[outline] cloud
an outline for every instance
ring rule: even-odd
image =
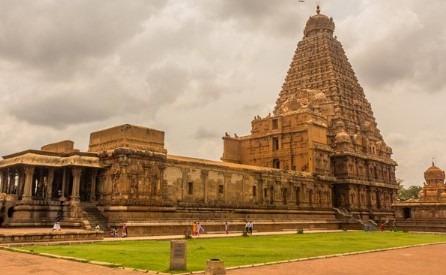
[[[221,137],[221,135],[220,133],[216,133],[214,130],[200,126],[196,131],[193,136],[194,139],[200,139],[198,140],[205,139],[217,139]]]
[[[102,58],[112,53],[125,41],[143,30],[141,25],[155,9],[162,7],[162,1],[132,1],[123,6],[121,1],[107,1],[106,5],[101,1],[7,1],[7,3],[3,2],[0,14],[0,56],[23,67],[30,66],[44,73],[50,71],[51,74],[72,73],[78,69],[82,69],[82,63],[92,59]]]
[[[64,1],[0,0],[0,96],[1,134],[0,152],[10,153],[65,139],[73,139],[80,150],[86,150],[90,132],[127,122],[166,131],[166,147],[170,153],[218,160],[222,152],[221,136],[226,132],[241,136],[249,134],[251,120],[255,115],[266,116],[273,108],[308,17],[315,13],[315,1],[273,0],[158,0],[106,1],[96,0]],[[419,183],[434,153],[440,155],[446,130],[442,119],[445,115],[446,81],[446,28],[442,19],[446,1],[430,1],[406,0],[403,5],[395,1],[338,0],[322,2],[322,13],[334,18],[338,36],[365,92],[386,142],[393,148],[395,160],[399,163],[397,176],[406,182]],[[438,166],[446,168],[446,161],[437,156]]]
[[[413,92],[421,90],[428,92],[446,91],[446,83],[439,81],[438,76],[446,73],[445,63],[440,60],[446,60],[446,52],[439,46],[445,44],[446,31],[443,24],[438,24],[437,16],[441,16],[440,11],[446,9],[446,4],[436,0],[429,7],[421,8],[422,3],[418,1],[410,1],[397,7],[387,2],[377,1],[370,4],[359,13],[350,16],[338,24],[342,30],[340,37],[346,37],[348,41],[344,45],[350,58],[354,60],[356,72],[361,76],[367,79],[367,83],[373,90],[386,92],[399,87],[409,89]]]

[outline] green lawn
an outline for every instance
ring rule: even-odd
[[[204,238],[187,240],[187,271],[204,270],[206,261],[212,258],[217,258],[223,260],[226,267],[285,260],[342,253],[428,243],[446,242],[446,235],[421,234],[398,232],[351,232],[303,234],[275,235],[263,236],[218,238],[206,239]],[[44,246],[23,247],[22,249],[31,250],[41,253],[46,253],[120,264],[124,266],[147,270],[169,272],[170,250],[170,241],[119,241],[117,242],[101,242],[93,244],[76,245]]]

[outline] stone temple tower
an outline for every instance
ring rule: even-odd
[[[396,162],[391,159],[392,150],[384,141],[377,126],[371,107],[358,81],[341,44],[334,35],[335,25],[333,19],[321,14],[318,5],[316,13],[307,20],[303,39],[299,42],[272,114],[263,117],[255,116],[252,122],[251,135],[238,137],[223,136],[224,146],[223,161],[295,171],[306,172],[315,177],[332,179],[333,206],[361,212],[373,209],[380,211],[390,211],[390,206],[396,194],[395,170]]]

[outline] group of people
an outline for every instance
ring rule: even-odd
[[[200,234],[201,233],[205,232],[204,228],[203,227],[200,223],[201,222],[194,222],[192,228],[192,236],[197,236],[197,238]],[[252,221],[248,222],[248,220],[245,225],[245,227],[244,231],[248,234],[252,235],[254,225]],[[229,234],[230,228],[230,226],[228,222],[225,222],[224,227],[225,233],[228,234]]]
[[[245,232],[248,234],[252,235],[253,231],[253,226],[254,226],[252,221],[250,222],[247,221],[245,225]]]
[[[193,223],[192,232],[192,236],[196,236],[199,237],[200,233],[204,233],[205,231],[203,227],[200,223],[201,222],[195,222]],[[246,222],[245,227],[245,232],[248,234],[252,235],[253,231],[253,222]],[[127,225],[125,222],[122,227],[121,236],[123,237],[127,237],[128,235],[127,229]],[[61,229],[59,217],[54,224],[52,230],[56,230],[60,231]],[[116,228],[113,228],[111,232],[110,231],[110,236],[114,237],[118,237],[118,232]],[[229,235],[229,229],[230,227],[228,222],[225,222],[224,227],[225,233]],[[97,223],[94,229],[96,231],[100,231],[100,227]]]
[[[200,232],[204,232],[205,231],[201,224],[198,222],[194,222],[192,229],[192,236],[197,236],[197,238],[200,234]]]

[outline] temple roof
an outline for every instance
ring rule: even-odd
[[[424,173],[424,177],[426,181],[427,184],[429,184],[429,182],[435,180],[444,181],[445,179],[445,172],[439,168],[434,165],[436,164],[432,163],[432,166],[427,169]]]
[[[367,143],[359,142],[355,143],[364,146],[371,146],[375,144],[383,153],[381,158],[387,158],[391,153],[391,148],[386,145],[379,130],[370,104],[366,98],[365,94],[345,53],[341,44],[333,34],[335,27],[333,19],[321,14],[318,7],[315,15],[310,17],[306,25],[303,38],[298,44],[274,109],[274,116],[288,115],[291,111],[298,113],[300,109],[307,108],[326,117],[329,134],[333,139],[340,131],[336,126],[339,121],[345,125],[344,132],[351,137],[358,136]],[[371,149],[367,148],[363,152],[370,154]]]
[[[320,14],[320,8],[318,4],[317,9],[317,14],[310,17],[306,24],[306,26],[304,30],[304,35],[307,36],[314,35],[318,33],[319,32],[326,32],[332,34],[334,34],[333,33],[335,29],[335,25],[332,18],[327,17],[326,15]]]
[[[62,153],[47,152],[38,150],[27,150],[25,151],[6,156],[3,156],[4,160],[0,160],[0,168],[9,167],[20,165],[44,166],[49,167],[79,166],[85,167],[100,168],[99,158],[96,154],[75,152],[66,154]]]

